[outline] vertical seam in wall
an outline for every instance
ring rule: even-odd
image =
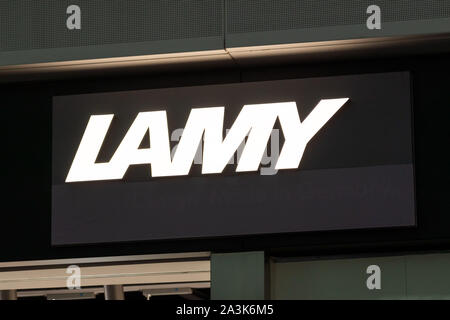
[[[270,256],[269,258],[267,254],[265,249],[264,254],[264,280],[264,299],[266,300],[270,300]]]
[[[223,22],[222,20],[223,34],[223,49],[233,62],[235,66],[239,68],[239,82],[242,82],[242,72],[240,66],[233,56],[228,50],[226,41],[227,29],[227,10],[226,1],[228,0],[222,0],[223,12],[222,16]]]
[[[226,10],[226,5],[225,1],[227,0],[222,0],[222,23],[223,31],[222,29],[223,35],[223,46],[224,50],[228,53],[226,43],[226,39],[227,23],[226,19],[227,15]]]
[[[403,257],[404,261],[404,272],[405,288],[405,296],[407,300],[408,298],[408,287],[407,278],[408,280],[407,271],[407,256],[405,256]]]

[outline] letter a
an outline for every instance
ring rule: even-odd
[[[70,30],[78,29],[79,31],[81,28],[81,11],[79,6],[75,5],[69,5],[71,6],[67,7],[66,13],[71,15],[67,18],[66,23],[67,28]]]
[[[377,29],[380,30],[381,28],[381,10],[379,6],[375,5],[372,5],[367,8],[367,14],[371,14],[367,20],[366,24],[368,29],[371,30]]]

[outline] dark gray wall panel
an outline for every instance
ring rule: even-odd
[[[94,1],[80,0],[75,2],[67,0],[43,0],[39,1],[29,0],[0,0],[0,65],[108,57],[207,50],[223,49],[223,0],[211,0],[207,1],[197,0],[98,0]],[[73,3],[81,8],[81,30],[68,30],[66,26],[66,8]]]
[[[285,261],[277,262],[271,265],[271,299],[339,299],[361,299],[365,300],[406,299],[443,299],[448,300],[450,296],[450,280],[448,273],[450,266],[450,254],[446,253],[436,254],[406,255],[398,256],[360,257],[309,260],[297,261]],[[368,290],[366,283],[369,276],[366,269],[371,265],[380,266],[381,286],[380,290]]]
[[[368,0],[255,0],[226,0],[226,47],[233,47],[264,45],[363,38],[428,34],[450,32],[450,1],[444,0],[382,0],[378,1]],[[382,24],[382,30],[369,30],[366,26],[366,21],[369,15],[365,12],[371,4],[376,4],[381,8]]]
[[[81,0],[74,2],[67,0],[0,0],[0,67],[26,64],[173,53],[188,53],[193,51],[220,50],[250,46],[314,42],[319,41],[450,33],[450,2],[446,0],[385,0],[375,1],[382,9],[382,30],[370,30],[366,29],[367,7],[375,2],[371,0],[183,0]],[[66,26],[66,7],[71,4],[78,4],[81,9],[82,30],[68,30]]]

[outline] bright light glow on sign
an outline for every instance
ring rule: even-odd
[[[307,144],[313,137],[349,99],[342,98],[321,100],[302,123],[295,102],[245,105],[224,139],[223,137],[224,107],[192,108],[179,143],[172,159],[171,157],[169,137],[166,111],[143,112],[139,113],[111,159],[109,163],[95,163],[114,115],[91,115],[65,182],[122,179],[130,165],[141,164],[150,164],[152,177],[188,175],[200,142],[204,138],[203,150],[202,173],[207,174],[221,173],[242,142],[248,137],[236,168],[237,172],[257,171],[275,123],[278,117],[285,139],[284,144],[275,167],[277,170],[298,168]],[[151,147],[138,149],[147,131],[150,135]]]

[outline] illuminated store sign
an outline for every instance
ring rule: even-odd
[[[56,245],[215,237],[295,232],[415,226],[414,177],[412,146],[410,73],[406,72],[225,84],[85,94],[53,97],[52,121],[52,243]]]
[[[204,108],[191,109],[183,134],[172,160],[171,155],[166,111],[140,112],[124,137],[109,163],[95,163],[114,115],[95,115],[91,116],[65,182],[122,179],[130,165],[151,164],[151,173],[153,177],[188,175],[196,153],[203,136],[203,151],[202,174],[221,173],[242,142],[247,138],[235,172],[257,171],[276,120],[279,119],[285,139],[284,146],[276,164],[276,169],[294,169],[298,167],[308,142],[348,100],[349,98],[321,100],[304,121],[300,121],[296,102],[245,105],[223,140],[224,107]],[[150,134],[150,148],[138,148],[147,133]]]

